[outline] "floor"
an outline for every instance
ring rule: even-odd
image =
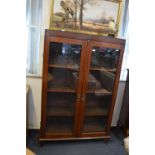
[[[111,133],[111,138],[108,143],[104,143],[106,142],[103,140],[92,140],[74,141],[69,141],[51,142],[45,142],[41,147],[38,142],[39,133],[35,131],[29,133],[28,139],[27,142],[27,147],[31,149],[33,151],[38,155],[127,155],[127,154],[123,145],[123,141],[124,137],[122,133],[120,131],[119,133],[114,130],[112,130]]]

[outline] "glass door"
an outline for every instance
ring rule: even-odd
[[[106,132],[111,103],[112,103],[113,92],[115,81],[117,70],[119,56],[120,50],[117,48],[111,47],[109,44],[108,46],[100,43],[93,43],[89,44],[88,49],[88,62],[86,69],[87,67],[87,76],[85,80],[86,85],[83,89],[83,95],[82,99],[83,103],[83,112],[84,110],[83,123],[81,129],[82,134],[101,134]]]
[[[46,111],[46,135],[57,136],[71,136],[75,135],[75,131],[77,123],[76,124],[77,114],[76,106],[77,107],[80,101],[80,89],[81,89],[79,84],[82,79],[80,79],[80,75],[82,71],[81,67],[79,66],[83,65],[81,61],[82,54],[83,48],[82,42],[80,41],[69,39],[67,40],[62,38],[58,39],[59,38],[53,39],[55,38],[51,39],[49,44],[48,65],[48,71],[47,88]]]

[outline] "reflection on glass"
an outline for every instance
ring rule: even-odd
[[[88,79],[87,88],[87,92],[85,96],[85,112],[83,129],[83,133],[104,132],[106,127],[107,120],[109,112],[109,108],[111,104],[112,99],[112,95],[114,84],[117,65],[118,64],[119,50],[117,49],[105,48],[97,47],[93,47],[92,49],[91,64]]]
[[[92,132],[103,132],[105,129],[105,120],[106,120],[103,116],[101,117],[96,116],[94,117],[85,117],[85,121],[83,129],[84,134],[85,133],[89,132],[87,133]]]
[[[84,120],[83,133],[92,132],[104,132],[105,130],[106,125],[109,112],[109,108],[111,103],[111,95],[99,94],[91,93],[87,93],[86,98],[85,113]]]
[[[69,94],[63,93],[49,93],[48,95],[47,112],[47,116],[73,116],[75,103],[76,94],[74,93]]]
[[[109,72],[100,70],[95,70],[97,71],[90,71],[88,78],[87,89],[88,92],[94,92],[97,96],[97,94],[100,95],[103,93],[104,96],[106,94],[104,93],[111,94],[111,91],[112,93],[115,78],[115,74],[113,72]]]
[[[78,84],[79,74],[80,59],[81,53],[81,45],[66,44],[62,43],[51,42],[50,44],[49,57],[49,66],[50,64],[48,79],[48,88],[51,89],[56,89],[61,91],[72,92],[74,91],[75,93]]]
[[[58,43],[52,42],[50,45],[50,53],[49,62],[50,64],[54,64],[68,66],[72,67],[79,68],[80,62],[81,49],[82,49],[81,45],[66,44],[62,43]]]
[[[63,93],[48,93],[47,100],[47,120],[47,125],[46,132],[51,134],[61,134],[68,133],[72,134],[74,130],[74,114],[75,104],[76,94],[74,93],[69,94]]]
[[[70,83],[71,71],[66,69],[56,68],[50,68],[49,71],[49,75],[48,88],[57,88],[55,89],[59,88],[64,89],[70,86]]]
[[[114,83],[115,74],[103,71],[102,71],[96,70],[98,71],[92,71],[89,73],[91,76],[91,77],[88,81],[87,91],[86,96],[85,103],[86,101],[85,108],[85,113],[84,120],[83,133],[92,132],[104,132],[105,130],[107,119],[109,112],[109,108],[111,103],[113,87]],[[89,80],[92,78],[94,80]]]
[[[97,47],[93,47],[92,52],[92,56],[91,67],[103,67],[113,69],[111,68],[116,68],[118,62],[119,50],[117,49],[105,48]]]
[[[73,125],[74,119],[73,117],[69,117],[53,116],[54,117],[49,117],[47,118],[46,133],[52,135],[59,134],[57,135],[63,134],[67,134],[65,133],[72,134],[73,134]]]
[[[81,52],[81,45],[77,45],[61,43],[52,42],[51,41],[49,50],[48,71],[48,86],[47,107],[47,117],[46,122],[47,124],[46,133],[52,135],[62,135],[67,134],[72,135],[74,131],[74,121],[76,98],[77,94],[76,93],[78,84]]]

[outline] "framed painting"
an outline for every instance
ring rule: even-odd
[[[116,36],[117,34],[120,20],[121,8],[121,1],[119,0],[53,0],[53,2],[50,17],[50,24],[49,29],[62,30],[66,31],[81,32],[93,34],[108,35],[112,35]]]

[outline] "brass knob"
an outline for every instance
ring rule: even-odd
[[[87,95],[82,95],[81,99],[84,103],[85,102],[86,96]]]

